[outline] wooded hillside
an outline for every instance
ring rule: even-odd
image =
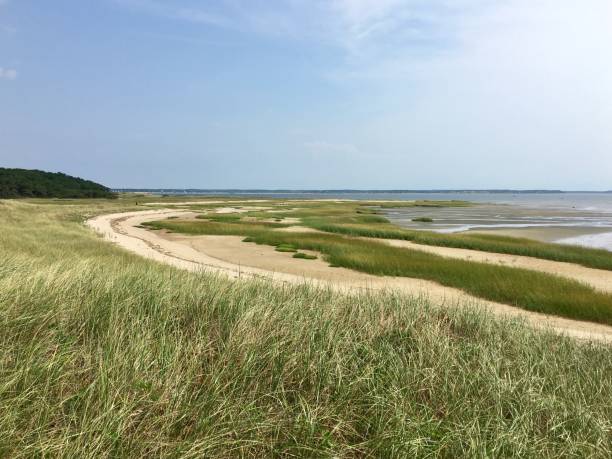
[[[36,170],[0,168],[0,198],[20,198],[24,197],[55,198],[111,198],[116,196],[108,188],[95,182],[67,175],[63,173],[54,173]]]

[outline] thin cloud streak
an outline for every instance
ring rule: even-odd
[[[247,39],[251,36],[296,41],[305,45],[327,48],[339,56],[332,64],[318,70],[321,76],[332,80],[353,79],[385,79],[394,76],[403,77],[407,71],[412,72],[419,66],[461,49],[467,28],[482,28],[482,22],[488,20],[489,12],[499,9],[498,3],[488,0],[364,0],[282,0],[278,1],[244,0],[220,0],[210,7],[184,0],[172,3],[159,0],[113,0],[119,4],[133,10],[177,20],[201,24],[205,27],[225,28],[240,34]],[[510,0],[510,4],[521,4],[528,0]]]
[[[0,79],[9,80],[16,80],[18,77],[18,72],[16,69],[10,68],[6,68],[0,67]]]

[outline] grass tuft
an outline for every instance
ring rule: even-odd
[[[314,255],[308,254],[302,252],[298,252],[293,255],[293,258],[310,260],[314,260],[318,258],[318,257]]]
[[[297,250],[295,246],[291,244],[281,243],[277,245],[276,244],[275,250],[279,252],[297,252]]]

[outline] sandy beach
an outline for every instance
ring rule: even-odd
[[[502,304],[476,298],[462,291],[420,279],[374,276],[342,268],[333,268],[321,260],[301,260],[292,258],[291,254],[276,252],[273,247],[263,246],[242,242],[242,238],[233,236],[191,236],[172,234],[162,231],[152,231],[137,227],[145,222],[172,217],[193,217],[193,212],[165,209],[102,215],[88,221],[87,225],[106,239],[141,256],[187,270],[212,272],[233,278],[263,278],[283,283],[298,284],[308,283],[315,286],[330,288],[347,293],[375,290],[393,290],[412,295],[427,297],[436,304],[451,306],[462,304],[488,309],[492,314],[523,319],[533,327],[550,329],[576,338],[612,342],[612,327],[536,313]],[[612,272],[590,269],[575,265],[521,257],[458,249],[419,246],[413,248],[446,256],[493,263],[506,263],[513,266],[525,267],[577,279],[601,290],[610,291]],[[391,245],[402,246],[407,241],[388,241]]]

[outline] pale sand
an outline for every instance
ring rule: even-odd
[[[322,233],[322,231],[313,228],[297,225],[293,225],[295,226],[292,226],[280,228],[275,229],[274,231],[284,232],[295,233]]]
[[[259,277],[279,282],[327,287],[346,293],[352,293],[365,290],[393,290],[427,298],[436,304],[449,306],[464,305],[484,308],[496,315],[525,319],[532,327],[549,329],[579,339],[612,342],[612,327],[588,322],[584,322],[536,313],[498,303],[479,299],[458,290],[420,279],[373,276],[342,268],[332,268],[322,261],[293,259],[291,254],[277,252],[271,247],[243,243],[239,237],[209,236],[188,236],[155,232],[136,227],[144,222],[175,216],[180,217],[189,216],[194,213],[174,210],[153,210],[141,212],[130,212],[98,216],[88,221],[88,225],[105,238],[128,250],[147,258],[166,263],[179,268],[194,271],[206,271],[225,275],[231,278],[243,277],[248,278]]]
[[[270,207],[256,206],[250,206],[246,208],[240,207],[227,207],[211,209],[213,215],[216,214],[222,214],[243,213],[247,213],[253,211],[257,211],[270,210]]]

